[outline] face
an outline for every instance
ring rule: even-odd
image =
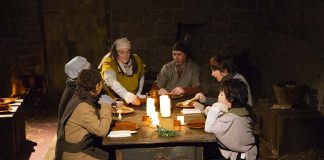
[[[95,92],[96,96],[99,95],[100,91],[101,92],[103,85],[103,81],[102,81],[98,83],[96,87],[96,91]]]
[[[121,62],[125,64],[128,63],[128,62],[130,58],[130,49],[128,48],[122,48],[118,50],[117,51],[118,55],[117,59]]]
[[[226,68],[225,71],[221,72],[223,71],[220,71],[220,68],[212,65],[211,67],[212,73],[211,71],[211,75],[219,81],[220,81],[228,74]]]
[[[180,66],[186,63],[186,56],[183,52],[179,51],[173,51],[172,53],[174,62],[175,62],[177,66]]]
[[[222,103],[230,108],[231,107],[231,103],[228,101],[224,92],[225,91],[220,91],[220,92],[218,96],[218,102]]]

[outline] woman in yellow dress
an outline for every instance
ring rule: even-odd
[[[133,54],[131,51],[131,42],[126,38],[120,38],[115,41],[111,48],[110,52],[104,56],[98,68],[101,69],[101,74],[105,84],[104,89],[110,96],[124,99],[128,103],[134,104],[136,105],[140,103],[138,99],[144,96],[141,93],[143,88],[144,82],[144,66],[140,58],[137,54]]]

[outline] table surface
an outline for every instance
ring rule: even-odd
[[[0,132],[1,141],[0,146],[0,153],[1,157],[0,159],[16,159],[17,156],[21,148],[24,144],[26,140],[25,121],[24,122],[23,106],[19,105],[15,103],[16,104],[12,104],[10,112],[4,112],[0,114]]]
[[[103,145],[108,146],[123,146],[128,145],[126,146],[137,145],[165,145],[169,144],[170,145],[174,144],[181,145],[189,144],[196,145],[200,145],[203,143],[210,143],[217,142],[215,135],[205,132],[204,129],[191,129],[185,125],[181,127],[181,131],[178,131],[178,135],[174,137],[163,137],[159,135],[156,128],[142,125],[142,116],[147,114],[145,109],[146,105],[145,104],[139,107],[132,107],[136,110],[131,113],[123,115],[123,119],[120,121],[127,121],[137,123],[141,125],[137,132],[130,137],[117,138],[103,137]],[[176,107],[176,103],[190,98],[175,99],[172,99],[172,106],[171,117],[165,118],[160,116],[162,115],[159,113],[160,126],[167,129],[173,129],[173,121],[177,116],[182,115],[185,117],[185,123],[193,121],[204,122],[205,118],[204,114],[188,114],[184,115],[180,112],[182,108]]]

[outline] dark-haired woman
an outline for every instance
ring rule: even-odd
[[[131,42],[126,38],[120,38],[115,41],[111,48],[110,52],[104,56],[98,68],[101,69],[101,74],[106,85],[104,88],[110,96],[115,97],[119,97],[123,99],[128,103],[137,104],[139,103],[139,97],[142,98],[143,96],[141,93],[143,89],[144,81],[144,66],[139,56],[135,54],[132,54],[131,49]]]
[[[255,160],[257,155],[257,148],[255,139],[253,133],[253,121],[251,118],[254,114],[249,108],[247,102],[248,97],[247,94],[247,88],[244,82],[237,79],[231,79],[224,82],[221,88],[218,98],[218,102],[211,107],[206,107],[207,113],[207,118],[205,124],[205,131],[207,132],[214,133],[219,141],[219,148],[222,155],[227,159],[231,159],[236,160],[238,159]]]
[[[239,74],[236,70],[236,66],[232,57],[228,55],[217,55],[210,58],[211,74],[215,79],[220,82],[220,86],[221,85],[227,80],[232,79],[238,79],[245,83],[246,87],[247,87],[248,97],[247,103],[252,107],[252,96],[248,82],[246,80],[243,75]],[[216,102],[218,100],[210,97],[206,97],[203,93],[198,93],[194,96],[200,102],[195,102],[194,104],[195,108],[197,108],[203,110],[204,106],[209,106]],[[204,105],[200,104],[203,103]]]
[[[57,144],[56,159],[108,159],[108,153],[101,149],[102,137],[107,136],[112,119],[111,112],[111,107],[112,99],[108,97],[101,99],[97,98],[102,88],[102,81],[100,73],[97,70],[85,69],[80,72],[77,81],[77,89],[69,102],[59,124]]]

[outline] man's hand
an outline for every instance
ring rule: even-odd
[[[171,91],[172,96],[173,95],[179,95],[184,94],[184,89],[180,87],[177,87],[175,88]]]
[[[170,93],[166,90],[167,89],[162,88],[161,87],[158,91],[158,94],[161,95],[166,95]]]

